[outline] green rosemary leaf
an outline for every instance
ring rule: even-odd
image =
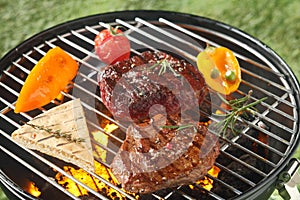
[[[160,65],[162,61],[157,61],[159,62],[155,63],[151,66],[147,68],[147,70],[151,70],[155,68]]]
[[[179,125],[164,125],[166,126],[161,126],[161,128],[174,129],[176,129],[180,127]]]
[[[165,73],[166,73],[167,69],[173,73],[175,77],[176,76],[180,76],[181,75],[177,73],[172,67],[169,62],[165,59],[164,59],[162,60],[161,60],[156,63],[155,63],[151,66],[147,68],[147,70],[151,70],[156,68],[156,67],[160,66],[158,74],[159,76]]]
[[[70,142],[72,142],[79,143],[84,141],[84,139],[80,138],[72,138],[72,135],[61,131],[60,129],[56,130],[50,129],[51,128],[46,128],[43,126],[35,125],[30,123],[22,122],[23,123],[28,125],[35,129],[45,131],[49,133],[49,134],[53,134],[54,137],[59,138],[63,138]]]
[[[166,69],[166,65],[163,65],[162,63],[164,62],[161,62],[161,65],[158,75],[160,76],[161,74],[165,73]]]
[[[183,125],[177,128],[177,131],[184,129],[193,127],[194,129],[195,127],[195,126],[191,124],[186,124],[188,125]]]
[[[257,109],[253,106],[255,106],[261,103],[267,99],[267,97],[262,98],[256,101],[249,103],[248,103],[250,99],[253,92],[254,91],[250,90],[247,95],[241,98],[237,99],[230,100],[226,100],[223,96],[218,93],[217,94],[222,101],[223,102],[229,106],[230,108],[229,112],[224,114],[215,114],[219,117],[223,117],[225,118],[221,120],[213,125],[215,129],[221,136],[225,136],[227,128],[230,128],[231,130],[234,134],[238,134],[240,131],[235,128],[236,120],[237,122],[238,117],[243,115],[245,116],[249,116],[249,113],[254,114]]]
[[[186,124],[182,125],[169,125],[161,126],[161,128],[176,129],[176,131],[177,131],[188,128],[192,127],[196,127],[194,125],[190,124]]]

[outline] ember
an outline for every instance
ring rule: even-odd
[[[116,198],[123,199],[125,198],[117,191],[111,188],[104,183],[89,174],[82,169],[76,169],[72,167],[68,166],[64,166],[64,171],[68,172],[70,174],[75,178],[94,190],[102,194],[103,195],[112,199]],[[57,173],[55,177],[55,178],[59,184],[63,186],[70,192],[74,195],[78,197],[82,196],[89,195],[88,191],[68,178],[59,173]],[[115,186],[117,183],[110,170],[103,165],[97,162],[95,162],[95,173],[97,174],[101,174],[101,177],[108,181],[112,182]]]
[[[109,187],[104,183],[99,180],[83,170],[84,169],[76,169],[70,166],[64,166],[64,171],[68,172],[71,175],[75,178],[94,190],[112,199],[116,198],[123,199],[123,196],[117,191]],[[59,173],[57,173],[55,177],[58,183],[66,188],[70,192],[74,195],[78,197],[82,196],[89,195],[88,191],[68,178]],[[113,176],[109,168],[96,161],[95,162],[95,173],[100,175],[106,180],[111,182],[115,185],[119,184]],[[108,135],[100,131],[93,131],[92,134],[94,140],[104,146],[107,146],[108,142]],[[106,156],[107,152],[104,148],[103,150],[99,145],[95,145],[94,157],[106,162]],[[104,128],[105,133],[110,133],[118,128],[118,126],[114,124],[107,124]]]
[[[108,142],[108,135],[100,131],[94,131],[92,132],[93,138],[94,140],[104,146],[107,146]],[[94,145],[95,151],[95,155],[94,153],[95,158],[97,158],[103,161],[104,162],[106,162],[106,157],[107,151],[99,146],[100,145]],[[106,124],[105,128],[104,126],[104,130],[106,133],[110,133],[112,132],[118,128],[118,126],[114,124]]]
[[[106,132],[110,133],[117,129],[119,127],[117,125],[113,124],[107,124],[104,129]]]
[[[28,182],[27,188],[27,192],[33,196],[36,197],[38,197],[42,194],[41,193],[38,187],[37,188],[34,182]]]
[[[213,188],[213,180],[209,178],[206,176],[204,176],[204,178],[196,182],[197,185],[199,185],[205,189],[209,191]],[[220,169],[218,167],[214,166],[208,171],[208,174],[212,176],[213,177],[217,178],[220,171]],[[194,185],[190,185],[188,186],[192,189],[194,189],[195,186]]]

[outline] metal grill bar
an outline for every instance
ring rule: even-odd
[[[71,193],[69,192],[64,188],[53,180],[46,176],[42,173],[23,160],[19,158],[19,157],[8,150],[1,146],[0,145],[0,149],[7,154],[13,158],[17,161],[19,162],[27,168],[29,169],[37,175],[44,179],[44,180],[48,182],[52,185],[56,187],[58,189],[66,194],[70,197],[74,199],[80,200],[80,198],[78,198]],[[2,132],[1,129],[0,132]],[[4,134],[6,133],[1,133]]]
[[[271,109],[269,108],[273,108],[279,105],[278,102],[275,102],[275,103],[269,106],[267,110],[265,110],[262,114],[258,113],[257,114],[259,117],[259,119],[255,119],[254,121],[250,123],[251,122],[245,122],[250,126],[246,128],[243,132],[244,133],[248,131],[250,127],[257,128],[261,131],[277,140],[282,142],[283,143],[287,145],[291,145],[289,144],[291,143],[285,140],[284,140],[271,132],[264,129],[259,126],[253,126],[253,124],[257,124],[259,121],[261,119],[269,121],[274,121],[276,126],[280,127],[283,126],[279,123],[266,117],[265,116],[269,113]],[[271,150],[282,156],[283,156],[283,154],[272,148],[269,148],[269,150]],[[280,98],[285,99],[287,96],[287,94],[285,94]],[[247,135],[247,137],[251,138],[252,139],[256,140],[256,139],[252,137]],[[294,131],[290,129],[289,129],[292,134]],[[262,145],[266,145],[264,144],[262,143]],[[287,129],[286,126],[285,128]],[[270,146],[266,147],[267,148]]]
[[[36,63],[35,61],[34,63]],[[32,61],[32,60],[31,59],[31,61]]]
[[[136,17],[135,20],[136,21],[143,24],[144,25],[146,25],[148,27],[152,28],[152,29],[157,31],[181,43],[185,44],[194,49],[197,51],[201,52],[203,49],[204,48],[195,45],[175,35],[160,28],[142,19],[138,17]]]
[[[37,158],[41,161],[59,172],[73,181],[93,194],[98,197],[102,199],[108,199],[96,191],[90,188],[70,175],[60,168],[54,164],[50,162],[46,159],[33,152],[32,150],[27,149],[20,145],[16,143],[5,133],[1,130],[0,129],[1,134],[2,134],[8,139],[12,142],[16,144],[15,145],[20,147],[25,151],[29,153],[33,156]],[[29,165],[25,162],[5,149],[1,146],[0,145],[1,150],[5,151],[8,154],[16,160],[22,164],[27,168],[31,170],[43,178],[51,184],[58,188],[62,191],[67,194],[69,194],[69,192],[59,185],[54,181],[43,175],[44,174],[40,172],[36,169]],[[73,197],[73,195],[68,195],[71,197]]]
[[[220,169],[225,171],[229,173],[231,175],[237,177],[241,180],[246,183],[250,186],[254,187],[256,184],[253,182],[240,175],[235,172],[231,170],[219,163],[216,163],[216,166],[220,168]],[[234,190],[238,190],[236,189],[234,188]]]
[[[277,100],[277,101],[281,102],[281,101],[292,107],[295,107],[295,105],[275,95],[274,94],[262,89],[259,87],[255,87],[248,82],[242,80],[244,84],[247,84],[252,87],[258,90],[260,90],[266,94],[266,96],[271,96]],[[121,20],[115,20],[125,26],[138,32],[158,42],[162,42],[163,41],[143,31],[141,31],[137,28]],[[282,90],[287,91],[288,93],[292,93],[290,89],[286,90],[287,89],[272,81],[273,80],[266,79],[258,75],[253,76],[259,80],[263,80],[269,84],[273,85],[277,87]],[[168,43],[167,45],[175,50],[183,53],[183,55],[195,61],[196,60],[195,56],[193,56],[176,48]],[[249,74],[254,75],[254,74],[243,68],[241,68],[243,73],[246,72]],[[220,46],[220,45],[213,43],[215,42],[209,41],[205,41],[207,42],[211,45]],[[185,29],[180,28],[180,30],[185,33],[189,33],[190,32]],[[167,31],[164,31],[158,28],[153,29],[156,30],[160,31],[160,33],[164,33]],[[104,27],[108,27],[109,26],[103,23],[98,23]],[[194,45],[188,42],[183,42],[186,44],[190,46],[194,46]],[[197,38],[200,36],[192,34],[191,35]],[[172,39],[176,39],[177,41],[177,37],[173,35]],[[242,57],[242,56],[236,53],[235,53],[238,57]],[[286,114],[279,111],[278,112],[283,114],[285,116]],[[151,29],[152,28],[157,26],[151,25]],[[171,34],[165,34],[167,35],[171,37]],[[238,91],[242,94],[244,92]],[[138,18],[140,20],[137,20],[141,22],[142,21]],[[136,41],[137,40],[133,41],[136,42]],[[246,60],[249,61],[249,59]],[[149,24],[148,22],[147,25]]]
[[[115,21],[131,29],[133,29],[138,32],[158,42],[162,42],[163,41],[145,32],[140,30],[133,26],[121,20],[117,20]],[[276,99],[277,101],[286,103],[288,105],[292,107],[295,107],[295,105],[294,105],[288,101],[282,98],[277,96],[272,93],[260,88],[261,87],[253,86],[253,85],[250,87],[254,87],[254,88],[263,92],[267,95],[265,96],[270,96]],[[288,131],[290,132],[293,130],[287,130],[288,128],[285,127],[280,124],[281,123],[276,123],[274,120],[264,117],[264,119],[272,122],[275,123],[281,127],[283,127]],[[290,144],[284,141],[286,140],[283,140],[275,135],[271,133],[269,133],[269,135],[275,138],[276,138],[286,144],[288,145]],[[171,47],[177,51],[178,49],[168,43],[168,46]],[[187,58],[188,57],[191,58],[193,61],[196,58],[188,54]],[[108,27],[108,25],[103,24],[105,23],[101,23],[99,24],[105,27]],[[252,124],[251,123],[252,127],[258,128],[260,127],[253,125],[255,124]],[[246,84],[250,85],[250,83],[243,81],[244,84]],[[260,131],[266,132],[266,131],[260,128]],[[186,52],[183,52],[185,56],[186,56]],[[220,45],[214,44],[215,45],[219,46]],[[274,85],[278,85],[276,84],[274,83]],[[184,29],[182,30],[187,30],[185,29]],[[181,50],[180,52],[182,52]],[[153,25],[152,26],[153,28]]]
[[[291,115],[282,111],[282,110],[277,109],[277,107],[279,104],[279,102],[276,102],[270,106],[264,102],[261,102],[262,105],[268,108],[269,112],[275,112],[281,115],[282,116],[283,116],[294,122],[298,121],[297,120],[297,117]],[[288,94],[286,93],[280,98],[286,99],[288,96]],[[252,96],[251,96],[254,101],[257,101],[258,99]]]
[[[124,26],[149,38],[155,41],[171,48],[175,50],[180,54],[183,55],[188,58],[192,60],[196,61],[195,57],[186,52],[179,48],[169,43],[165,42],[165,41],[154,36],[142,30],[137,28],[137,27],[131,25],[122,20],[118,19],[116,19],[116,22]],[[104,23],[99,23],[102,24]]]
[[[26,193],[25,194],[22,188],[21,188],[12,181],[0,168],[0,182],[14,195],[19,199],[22,200],[36,200],[32,196]]]
[[[261,60],[262,64],[236,52],[234,53],[239,59],[252,65],[258,69],[273,74],[280,80],[280,83],[259,75],[241,66],[242,73],[268,84],[281,91],[280,95],[276,94],[258,86],[249,81],[243,80],[242,84],[248,87],[260,92],[264,95],[270,97],[274,102],[270,104],[264,101],[261,105],[266,109],[261,114],[257,113],[257,118],[251,122],[245,122],[250,126],[243,130],[242,134],[231,139],[221,138],[225,143],[221,150],[221,154],[242,165],[253,172],[263,177],[267,177],[272,171],[264,172],[245,162],[227,152],[228,147],[234,147],[254,157],[272,168],[276,168],[281,163],[282,159],[277,162],[269,160],[238,143],[239,138],[244,137],[279,156],[284,157],[285,153],[278,149],[262,142],[247,133],[251,128],[259,131],[286,146],[287,152],[298,127],[296,126],[289,127],[267,116],[271,111],[293,122],[298,121],[298,115],[294,114],[296,108],[293,92],[285,79],[284,74],[280,73],[273,64],[258,52],[237,40],[231,37],[218,32],[199,27],[198,29],[235,44],[251,53]],[[116,23],[122,25],[129,29],[125,32],[130,41],[138,45],[157,51],[157,49],[150,44],[132,36],[131,33],[138,33],[143,37],[162,44],[174,50],[183,56],[195,62],[197,57],[176,46],[177,42],[197,51],[203,50],[203,47],[195,45],[147,21],[137,17],[132,25],[120,19],[116,19]],[[99,21],[100,26],[86,26],[79,30],[73,30],[49,40],[25,54],[22,56],[34,65],[38,61],[30,55],[35,51],[42,56],[46,54],[42,47],[48,46],[52,49],[57,43],[61,42],[65,45],[81,53],[86,57],[97,59],[97,55],[91,51],[94,45],[93,38],[82,34],[87,31],[95,36],[102,27],[108,27],[108,24]],[[84,81],[95,86],[98,84],[95,77],[100,70],[91,64],[85,59],[80,58],[70,51],[66,51],[81,64],[81,68],[88,68],[91,72],[87,74],[78,71],[77,77],[81,77]],[[221,45],[163,18],[157,19],[163,25],[183,33],[199,41],[204,42],[213,46],[219,46]],[[58,167],[31,151],[24,148],[23,149],[55,169],[100,198],[104,198],[102,195],[88,187]],[[15,101],[11,102],[1,97],[1,102],[6,106],[1,112],[1,118],[18,129],[20,125],[5,114],[14,108]],[[293,136],[289,141],[272,132],[260,127],[257,123],[262,120],[273,125],[277,128],[287,132]],[[256,184],[250,180],[224,166],[220,163],[216,162],[216,166],[242,181],[253,188]],[[122,128],[126,128],[113,119],[96,109],[91,105],[85,102],[81,102],[84,108],[105,118]],[[92,175],[97,178],[110,187],[116,190],[129,199],[134,199],[134,198],[97,174],[89,172]],[[173,39],[175,43],[169,43],[157,37],[142,30],[144,26]],[[100,97],[90,91],[79,83],[75,82],[74,87],[88,96],[102,102]],[[244,192],[219,179],[208,175],[212,179],[220,183],[226,188],[230,190],[238,196]],[[105,132],[100,126],[89,120],[88,124],[109,137],[121,143],[124,141],[110,133]],[[8,69],[3,71],[3,74],[18,84],[23,85],[24,81],[14,75]],[[185,199],[192,199],[194,198],[179,188],[177,190],[169,193],[163,197],[165,199],[171,198],[174,192],[181,194]],[[10,87],[4,83],[0,82],[0,86],[9,93],[17,97],[19,94],[15,89]],[[30,72],[26,67],[22,65],[20,59],[11,63],[26,74]],[[32,167],[21,160],[1,146],[11,157],[24,164],[27,168],[31,169]],[[115,151],[101,144],[94,141],[99,147],[115,155]],[[294,111],[290,114],[285,112],[278,107],[283,104]],[[210,191],[206,191],[208,195],[216,199],[224,199],[220,196]],[[72,36],[86,43],[91,48],[86,48],[80,45]],[[76,96],[62,92],[63,95],[71,99],[79,98]],[[20,114],[30,121],[32,117],[25,113]],[[161,199],[162,197],[156,194],[152,194],[153,198]],[[13,142],[7,134],[0,130],[4,136]],[[245,95],[244,91],[239,90],[237,93],[241,95]],[[36,174],[43,176],[39,171],[33,169]],[[135,49],[131,49],[132,53],[139,54]],[[254,96],[251,100],[257,100]],[[40,111],[46,111],[42,107]],[[108,167],[108,163],[102,162]],[[58,189],[63,190],[60,186]],[[46,178],[52,182],[47,176]]]
[[[274,167],[274,164],[266,160],[260,156],[257,155],[252,153],[252,152],[241,146],[231,142],[232,141],[227,140],[228,143],[232,143],[230,144],[233,145],[237,146],[241,149],[260,159],[263,160],[270,165]],[[88,91],[79,86],[80,85],[75,84],[75,87],[78,87],[85,91],[90,95],[96,98],[98,96],[95,96]],[[100,147],[115,154],[117,152],[112,151],[108,148],[106,148],[102,145],[98,143],[96,144],[101,146]],[[109,133],[106,133],[106,134],[115,139],[119,141],[120,142],[122,142],[123,141],[113,135]],[[10,73],[6,72],[6,74],[12,77],[14,77],[15,80],[19,80],[17,81],[21,83],[19,84],[23,84],[23,82],[12,75]],[[29,60],[35,64],[38,62],[32,58]],[[74,99],[76,97],[72,97],[72,96],[65,93],[63,94],[69,97]],[[18,96],[18,95],[14,90],[15,95]],[[100,131],[106,132],[103,129]],[[102,128],[98,127],[96,127],[100,129]],[[88,105],[84,106],[87,107],[88,107]],[[43,55],[45,53],[44,51]],[[24,56],[27,57],[29,56]],[[89,121],[88,123],[90,123]],[[248,164],[247,166],[249,166]]]
[[[197,46],[196,46],[191,43],[184,40],[168,32],[163,30],[144,20],[138,17],[137,17],[134,19],[138,22],[142,23],[142,24],[152,28],[152,29],[156,30],[161,33],[171,38],[187,45],[191,47],[200,52],[201,51],[205,48]],[[221,46],[216,43],[212,42],[214,41],[204,39],[204,38],[199,36],[199,35],[194,34],[186,29],[183,28],[171,22],[161,18],[160,21],[181,31],[185,33],[190,33],[188,34],[196,38],[200,38],[207,43],[216,46]],[[289,92],[287,93],[292,93],[292,91],[290,90],[286,90],[286,88],[281,85],[274,82],[273,81],[257,75],[253,73],[248,70],[241,68],[243,69],[241,69],[243,73],[246,73],[257,79],[262,81],[267,82],[272,85],[280,89]],[[246,60],[244,61],[255,63],[255,62],[236,53],[234,54],[241,59]],[[284,76],[282,75],[280,74],[280,76]],[[264,69],[266,68],[265,66]]]
[[[218,46],[220,45],[211,40],[207,39],[188,30],[168,20],[163,18],[159,18],[158,21],[163,23],[175,29],[185,33],[190,36],[195,38],[206,43],[210,44],[214,46]],[[235,53],[237,57],[256,66],[261,68],[262,69],[270,72],[275,74],[275,75],[280,77],[284,77],[284,75],[278,72],[278,70],[267,60],[262,56],[260,54],[259,58],[265,62],[268,65],[266,66],[259,63],[258,63],[253,60],[239,54]],[[223,34],[203,28],[199,27],[197,27],[198,29],[208,33],[212,33],[220,37],[233,42],[233,43],[238,44],[244,49],[248,49],[248,46],[233,38]],[[267,66],[273,66],[271,69]],[[255,52],[254,52],[255,55],[259,53]],[[252,49],[250,52],[253,53]]]
[[[254,73],[248,70],[244,69],[242,69],[242,73],[248,74],[249,75],[253,77],[259,81],[262,81],[267,83],[281,90],[285,91],[290,94],[292,94],[293,91],[290,89],[288,89],[279,84],[261,76],[257,75]]]
[[[121,20],[117,20],[115,21],[130,28],[131,29],[135,29],[135,31],[138,31],[138,29],[137,29],[133,26],[128,24],[125,22]],[[146,34],[146,36],[151,37],[149,38],[153,39],[153,36],[146,33],[142,31],[142,34]],[[107,27],[106,25],[100,22],[99,24],[105,27]],[[277,85],[279,84],[273,83],[273,85]],[[157,41],[161,42],[163,41],[159,40]],[[280,98],[276,98],[278,99],[282,100]],[[156,26],[152,26],[152,28],[154,27]],[[187,52],[183,52],[184,54]],[[155,38],[154,38],[155,40],[157,39]],[[189,56],[190,58],[192,57],[190,56]],[[177,48],[176,50],[178,50]],[[282,90],[282,87],[281,88]]]
[[[119,138],[111,134],[104,131],[101,127],[98,126],[94,127],[100,130],[104,133],[108,135],[110,137],[122,143],[123,141]],[[4,73],[10,77],[14,79],[14,80],[22,85],[24,84],[24,81],[23,81],[19,79],[13,75],[6,71]],[[16,96],[20,95],[19,94],[19,93],[13,90],[9,87],[1,82],[0,83],[5,89],[6,89],[12,93]],[[97,96],[96,96],[88,91],[89,90],[84,89],[78,85],[76,84],[74,84],[74,86],[79,88],[86,92],[92,96],[96,98],[100,98]],[[95,112],[96,112],[96,110],[88,104],[82,103],[84,107]],[[66,93],[62,92],[64,95],[69,97],[73,99],[77,98]],[[3,101],[6,105],[10,105],[9,104],[7,101],[3,100]],[[29,120],[30,120],[33,118],[28,115],[26,115]],[[14,109],[14,107],[11,103],[9,108]],[[32,59],[31,59],[35,64],[36,62],[36,61]],[[113,118],[111,121],[114,123],[114,122]],[[103,116],[107,116],[105,115],[103,114]],[[23,112],[22,114],[24,115]],[[87,122],[90,123],[92,122]],[[98,110],[97,112],[99,112]]]
[[[195,38],[201,39],[207,43],[211,45],[217,46],[221,46],[220,45],[210,40],[202,39],[204,38],[200,36],[195,34],[190,31],[179,26],[171,22],[161,18],[158,20],[170,26]],[[258,75],[256,75],[243,68],[241,68],[242,72],[245,73],[250,74],[254,77],[258,79],[266,82],[282,90],[283,90],[291,95],[292,91],[284,79],[280,80],[283,81],[284,87],[276,83],[269,79],[266,79]],[[258,63],[235,52],[235,55],[239,58],[243,60],[251,63],[258,67],[276,74],[276,75],[280,77],[284,77],[284,75],[279,73],[277,69],[268,61],[264,58],[261,60],[266,61],[267,65],[271,67],[273,69],[272,71],[267,67]],[[264,90],[257,86],[253,86],[253,82],[251,85],[250,83],[243,80],[242,80],[244,84],[248,84],[247,85],[263,92],[267,95],[265,96],[270,96],[274,97],[277,101],[281,102],[281,101],[292,107],[296,106],[293,101],[290,102],[283,99],[265,90]],[[215,35],[220,35],[220,36],[225,38],[228,40],[240,45],[241,47],[246,49],[252,52],[256,55],[259,55],[258,52],[255,52],[247,46],[239,41],[222,34],[218,33],[220,34],[214,32]],[[286,117],[286,113],[281,113]],[[210,32],[212,31],[208,30],[206,31]],[[257,56],[260,57],[262,56]]]
[[[238,195],[242,194],[243,193],[239,190],[226,183],[221,180],[214,177],[208,174],[207,177],[213,180],[214,181],[221,183],[225,187],[229,190],[233,191],[234,193]]]
[[[273,93],[261,88],[260,86],[256,85],[255,85],[252,83],[250,83],[246,81],[242,80],[242,83],[258,91],[260,91],[264,93],[266,97],[267,96],[274,98],[276,101],[284,103],[291,107],[295,107],[296,106],[292,104],[292,102],[287,101],[283,99],[282,99],[278,96]]]

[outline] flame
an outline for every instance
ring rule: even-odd
[[[215,114],[220,115],[224,114],[224,112],[220,110],[216,110],[215,113]]]
[[[225,114],[224,110],[230,110],[231,109],[230,106],[222,102],[220,105],[220,109],[217,109],[215,112],[215,114],[220,115]]]
[[[205,189],[209,191],[213,188],[213,180],[209,178],[206,176],[204,176],[204,178],[196,182],[197,185],[199,185]],[[214,166],[208,171],[208,174],[212,176],[213,177],[217,178],[220,171],[220,169],[218,167]],[[196,187],[193,185],[189,185],[190,188],[193,189]]]
[[[108,136],[100,131],[96,131],[92,132],[92,134],[95,140],[96,141],[105,146],[107,146],[108,142]],[[106,160],[106,152],[107,154],[106,150],[105,150],[98,145],[95,145],[94,148],[95,149],[94,154],[95,158],[97,158],[105,162]]]
[[[104,128],[105,131],[109,133],[110,133],[117,129],[119,127],[117,125],[113,124],[107,124]]]
[[[109,136],[104,133],[100,131],[93,131],[92,133],[94,140],[98,142],[104,146],[107,146],[108,142],[108,140]],[[106,160],[106,153],[107,153],[105,149],[101,148],[99,145],[95,145],[94,147],[95,149],[94,156],[99,159],[100,159],[105,162]],[[106,133],[110,133],[112,132],[118,128],[118,126],[114,124],[106,124],[105,128],[104,126],[104,130]]]
[[[269,154],[269,150],[266,148],[264,148],[260,147],[260,146],[257,142],[253,142],[252,147],[253,147],[253,151],[257,153],[262,154],[263,157],[266,158],[267,158]],[[261,142],[268,145],[269,143],[269,136],[261,132],[258,132],[257,139]]]
[[[84,169],[76,169],[72,167],[68,166],[64,166],[64,170],[78,180],[92,189],[102,194],[103,195],[112,199],[116,198],[123,199],[125,198],[117,191],[111,188],[101,181],[83,170]],[[59,173],[57,173],[55,177],[55,178],[59,184],[64,186],[67,190],[75,196],[77,197],[81,196],[88,195],[88,191],[84,188],[77,184],[75,182]],[[95,173],[97,174],[101,174],[101,177],[115,185],[117,185],[118,184],[115,178],[109,169],[103,165],[95,161]]]
[[[34,182],[28,182],[27,188],[27,192],[33,196],[35,197],[39,197],[41,194],[41,192],[40,192],[38,187],[36,186]]]
[[[69,93],[73,86],[72,82],[71,84],[70,82],[62,91],[59,95],[58,93],[58,96],[54,99],[60,100],[58,101],[63,102],[65,96],[64,93]]]
[[[78,180],[92,189],[112,199],[116,198],[123,199],[125,198],[117,191],[111,188],[101,181],[95,177],[86,172],[82,169],[76,169],[70,166],[64,166],[64,171],[68,173]],[[59,184],[64,186],[67,190],[75,196],[79,197],[80,196],[88,195],[88,191],[84,188],[77,184],[73,181],[60,173],[57,173],[55,178]],[[111,172],[109,168],[96,161],[95,162],[95,174],[101,175],[101,177],[115,185],[119,185],[116,179]],[[108,138],[109,136],[104,133],[100,131],[93,131],[92,133],[94,140],[98,142],[104,146],[107,146],[108,142]],[[106,158],[106,150],[101,148],[99,145],[95,145],[95,157],[100,159],[105,162]],[[104,128],[105,133],[110,133],[118,128],[118,126],[114,124],[107,124]]]
[[[68,173],[78,180],[92,189],[107,197],[111,199],[125,199],[125,197],[120,193],[114,189],[109,187],[108,185],[104,183],[100,180],[86,172],[82,169],[76,169],[70,166],[64,166],[64,171]],[[70,192],[77,197],[88,195],[88,191],[84,188],[77,184],[73,181],[60,173],[57,173],[55,176],[56,181],[63,186]],[[114,185],[120,185],[116,179],[109,168],[99,162],[95,161],[95,174],[99,174],[104,179],[110,182]],[[107,147],[109,136],[104,133],[100,131],[93,131],[92,133],[94,140]],[[210,191],[213,186],[213,180],[205,176],[204,178],[194,183]],[[95,145],[95,156],[99,158],[105,162],[106,156],[106,150],[102,149],[99,145]],[[107,124],[104,128],[105,133],[111,133],[119,127],[114,124]],[[219,167],[213,166],[207,173],[214,177],[217,177],[220,171]],[[190,185],[191,190],[196,186]],[[138,194],[135,198],[139,198]]]
[[[217,178],[220,171],[220,169],[218,167],[214,166],[208,171],[208,175],[209,174],[214,177]]]

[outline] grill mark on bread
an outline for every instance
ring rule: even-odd
[[[13,132],[11,136],[13,140],[27,148],[39,151],[62,160],[66,162],[70,162],[86,170],[94,171],[94,161],[91,142],[87,124],[85,120],[84,112],[79,99],[75,99],[50,109],[34,118],[30,122],[26,123],[18,129]],[[84,139],[79,141],[78,139]]]

